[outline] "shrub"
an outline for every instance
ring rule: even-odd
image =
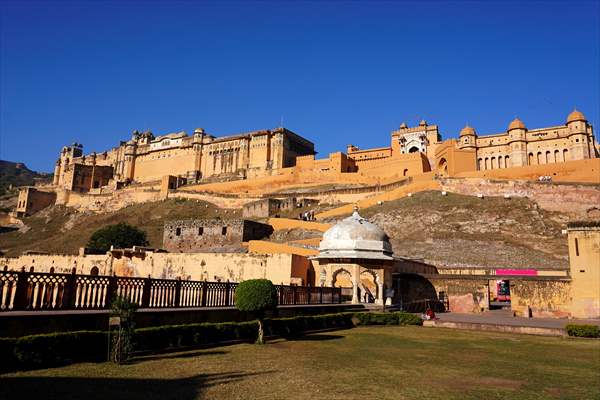
[[[135,246],[147,246],[148,244],[146,233],[139,229],[126,223],[117,223],[119,224],[109,225],[104,227],[94,232],[90,238],[86,246],[93,253],[106,253],[112,245],[116,248],[129,248]]]
[[[360,325],[422,325],[422,319],[418,316],[410,313],[402,312],[381,313],[367,312],[354,313],[354,317]]]
[[[349,328],[353,327],[352,317],[354,313],[341,313],[337,314],[330,314],[311,316],[302,316],[285,318],[267,319],[265,322],[265,330],[270,335],[275,335],[285,337],[291,337],[299,335],[306,331],[315,330],[337,328]]]
[[[18,365],[18,361],[14,352],[17,339],[15,338],[0,338],[0,373],[1,373],[13,370]]]
[[[118,328],[111,332],[111,342],[110,361],[117,363],[122,363],[128,360],[133,350],[133,345],[132,340],[135,325],[133,319],[135,312],[139,306],[123,296],[116,296],[111,303],[110,316],[119,317],[120,321]]]
[[[275,309],[277,305],[277,292],[275,287],[270,280],[264,279],[252,279],[240,283],[237,287],[235,293],[235,302],[236,306],[240,311],[249,312],[257,316],[258,320],[258,330],[257,343],[261,344],[264,343],[264,332],[262,320],[263,320],[265,311]]]
[[[106,332],[94,331],[77,331],[75,332],[70,332],[46,334],[27,336],[17,338],[14,344],[14,353],[18,366],[22,368],[33,368],[57,366],[80,361],[95,361],[106,360],[107,354],[107,344],[108,336]]]
[[[586,325],[570,324],[565,327],[567,332],[569,336],[577,337],[596,338],[600,337],[600,328],[596,325]]]
[[[256,340],[257,322],[243,322],[207,323],[163,326],[137,329],[134,334],[134,341],[136,350],[155,350],[207,344],[236,340]]]

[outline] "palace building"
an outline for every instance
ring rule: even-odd
[[[75,192],[87,192],[102,188],[114,190],[133,183],[157,182],[167,176],[176,177],[181,184],[192,184],[252,179],[280,175],[296,176],[300,180],[315,182],[327,181],[341,182],[355,178],[365,182],[381,179],[390,180],[432,172],[442,176],[473,172],[532,166],[598,158],[599,148],[594,136],[593,129],[582,112],[575,110],[568,115],[564,124],[541,128],[528,129],[524,122],[516,117],[501,134],[479,135],[474,127],[466,125],[456,138],[443,140],[437,125],[430,125],[423,119],[415,128],[402,123],[398,129],[391,132],[390,147],[363,149],[349,144],[344,152],[331,153],[328,158],[316,160],[314,143],[285,128],[255,131],[231,136],[215,137],[198,128],[191,136],[182,131],[155,137],[150,131],[142,133],[134,131],[132,138],[105,152],[84,155],[82,145],[77,143],[63,148],[56,163],[53,185],[58,189]]]
[[[105,186],[112,180],[115,184],[122,183],[156,181],[167,175],[181,176],[192,182],[213,178],[224,179],[243,179],[267,175],[281,168],[295,166],[296,157],[314,154],[314,144],[284,127],[271,130],[260,130],[232,136],[218,137],[205,133],[204,129],[196,129],[192,135],[188,135],[184,132],[174,133],[155,137],[150,131],[140,133],[135,130],[131,139],[108,151],[83,156],[82,145],[77,143],[63,147],[55,166],[54,184],[67,190],[84,191]]]

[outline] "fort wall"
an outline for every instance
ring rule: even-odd
[[[292,273],[293,259],[291,254],[284,253],[264,254],[216,253],[156,253],[148,251],[136,252],[115,251],[104,255],[24,255],[14,258],[0,257],[0,265],[5,266],[10,270],[18,271],[24,268],[28,271],[32,268],[38,272],[44,272],[71,273],[74,267],[78,273],[86,274],[113,275],[135,277],[148,277],[168,279],[180,278],[190,280],[227,281],[237,282],[249,279],[269,279],[276,283],[290,284],[293,278],[302,279],[302,276],[297,277]],[[298,267],[294,267],[294,271],[298,272]],[[295,259],[298,264],[300,259]]]

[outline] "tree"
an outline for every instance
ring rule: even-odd
[[[275,287],[270,280],[264,279],[254,279],[241,282],[237,287],[235,293],[235,302],[236,306],[240,311],[249,312],[255,315],[258,320],[258,335],[256,343],[260,344],[264,344],[264,337],[263,322],[265,311],[275,309],[277,305],[277,292]]]
[[[102,228],[93,233],[86,246],[91,252],[98,253],[104,253],[109,250],[111,246],[118,248],[129,248],[135,246],[147,246],[148,244],[146,233],[139,229],[126,223],[117,223],[119,224],[109,225]]]

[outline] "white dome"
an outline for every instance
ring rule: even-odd
[[[361,217],[356,210],[350,217],[344,219],[325,232],[319,247],[319,255],[315,258],[353,258],[387,260],[391,260],[393,252],[387,234],[378,226]]]

